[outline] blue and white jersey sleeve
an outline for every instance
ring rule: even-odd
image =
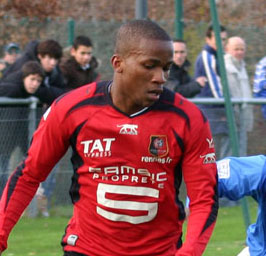
[[[246,240],[251,256],[259,256],[266,255],[266,155],[256,155],[258,156],[242,157],[230,157],[217,162],[217,166],[219,179],[219,183],[218,187],[219,191],[219,197],[226,197],[232,200],[237,200],[245,196],[252,196],[258,203],[258,210],[256,223],[249,226],[247,230],[247,238]]]
[[[217,162],[217,166],[219,179],[219,183],[218,187],[219,191],[219,197],[226,197],[232,200],[237,200],[245,196],[252,196],[257,199],[258,190],[261,185],[261,180],[264,175],[263,170],[265,167],[266,157],[263,155],[256,155],[258,156],[242,157],[231,157],[221,160]]]
[[[256,67],[254,78],[254,84],[253,88],[254,96],[257,97],[266,97],[266,55],[264,58],[260,60]]]

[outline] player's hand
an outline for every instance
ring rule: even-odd
[[[201,85],[199,86],[204,87],[206,82],[207,82],[207,78],[205,76],[201,76],[196,79],[196,81]]]

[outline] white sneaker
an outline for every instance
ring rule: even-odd
[[[249,247],[245,247],[237,256],[250,256]]]

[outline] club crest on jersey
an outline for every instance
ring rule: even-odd
[[[119,134],[137,135],[138,135],[138,130],[137,132],[138,126],[139,125],[127,124],[123,124],[121,125],[117,125],[118,128],[120,128]]]
[[[150,138],[149,152],[153,155],[158,157],[162,157],[168,154],[168,143],[166,135],[152,135]]]

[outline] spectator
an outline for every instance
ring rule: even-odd
[[[207,77],[207,81],[206,85],[202,88],[200,93],[195,96],[200,97],[223,98],[222,86],[221,82],[220,77],[219,67],[217,59],[217,48],[216,43],[215,36],[212,25],[210,25],[207,30],[205,39],[206,43],[202,51],[198,56],[196,60],[195,67],[195,78],[205,76]],[[206,115],[210,122],[211,129],[214,139],[215,147],[218,159],[221,159],[231,154],[231,149],[230,142],[228,134],[228,130],[225,110],[224,106],[216,105],[201,105],[200,107]],[[220,36],[223,42],[225,43],[227,37],[227,33],[225,27],[221,26],[220,29],[221,31]]]
[[[225,63],[226,69],[229,88],[231,97],[236,98],[252,98],[252,93],[247,72],[246,69],[244,59],[246,50],[246,46],[245,42],[242,38],[238,37],[229,37],[226,47]],[[253,127],[253,110],[251,106],[245,103],[243,104],[234,106],[234,109],[237,127],[239,147],[239,156],[247,156],[247,141],[248,139],[247,132],[252,131]]]
[[[0,156],[0,168],[1,172],[0,185],[0,198],[6,182],[8,173],[8,165],[10,157],[14,149],[18,146],[21,150],[23,154],[26,154],[26,150],[28,146],[28,124],[26,121],[28,118],[28,107],[16,105],[14,106],[7,105],[9,106],[1,106],[0,111],[1,120],[0,123],[0,135],[1,139]],[[15,72],[13,78],[14,82],[6,83],[1,80],[0,87],[0,96],[5,96],[15,98],[26,98],[34,94],[40,85],[42,81],[44,76],[44,72],[38,62],[30,61],[23,65],[21,71]]]
[[[169,76],[168,80],[165,85],[169,89],[179,93],[185,97],[189,98],[193,97],[200,92],[202,87],[204,87],[206,80],[205,76],[199,77],[195,80],[190,77],[188,70],[191,65],[187,58],[187,49],[185,41],[177,39],[173,40],[174,50],[174,62],[171,67]]]
[[[18,98],[25,98],[31,96],[37,97],[44,105],[44,109],[52,103],[56,97],[65,92],[62,81],[63,81],[63,77],[58,67],[56,66],[62,54],[61,46],[55,41],[51,40],[48,40],[40,43],[36,46],[39,53],[37,58],[31,55],[31,51],[27,50],[13,65],[16,67],[11,66],[10,69],[0,82],[1,89],[0,93],[3,96]],[[42,69],[45,76],[40,86],[32,93],[25,90],[23,78],[23,72],[22,70],[25,65],[31,72],[36,69]],[[53,171],[42,185],[45,188],[43,197],[41,198],[43,202],[47,201],[46,205],[49,206],[53,188],[55,184],[55,171]],[[28,133],[28,127],[24,125],[25,126],[16,133],[21,136]],[[42,209],[42,215],[46,217],[49,216],[48,209]],[[15,141],[14,137],[12,141],[18,142],[16,141],[19,140],[19,135]],[[31,45],[34,46],[35,42],[31,42],[28,47]],[[27,121],[26,113],[23,115]],[[23,64],[22,68],[18,67]],[[29,60],[33,58],[33,62]],[[16,111],[20,113],[20,110]],[[15,123],[17,126],[18,122]],[[39,67],[38,68],[36,62]]]
[[[25,47],[25,51],[22,53],[21,57],[17,59],[15,63],[10,66],[4,73],[3,80],[7,81],[14,72],[19,71],[26,62],[31,61],[39,61],[42,67],[45,72],[45,77],[39,89],[36,93],[36,96],[41,99],[41,101],[46,103],[51,104],[53,100],[66,91],[63,77],[60,70],[58,66],[59,61],[62,56],[62,48],[58,42],[54,40],[49,39],[41,42],[36,41],[32,41]]]
[[[0,95],[3,96],[15,98],[26,98],[31,96],[35,96],[35,94],[38,90],[44,77],[45,77],[45,73],[42,68],[38,61],[28,61],[22,66],[21,70],[19,70],[15,72],[10,75],[10,79],[2,79],[0,82]]]
[[[259,62],[256,66],[253,89],[254,95],[255,97],[259,97],[266,98],[266,56],[264,56]],[[266,104],[262,105],[262,113],[265,119],[266,119]]]
[[[115,52],[111,59],[114,71],[113,80],[99,83],[92,83],[69,92],[55,102],[44,115],[34,136],[26,158],[10,177],[0,203],[0,252],[6,248],[8,235],[37,190],[39,183],[45,179],[53,167],[71,145],[73,150],[72,160],[74,172],[70,194],[74,205],[73,216],[69,222],[62,240],[64,255],[108,255],[112,256],[123,255],[202,255],[214,227],[218,210],[217,197],[217,175],[214,149],[208,122],[197,107],[193,103],[163,87],[166,81],[173,58],[173,45],[170,36],[154,22],[147,20],[129,21],[120,27],[116,37]],[[184,207],[178,196],[183,175],[191,202],[191,212],[188,223],[186,242],[182,245],[182,226],[185,216]]]
[[[96,58],[92,55],[93,47],[91,40],[85,36],[79,36],[75,38],[73,45],[70,50],[70,57],[63,59],[60,65],[63,74],[66,81],[66,85],[68,89],[72,89],[77,88],[83,85],[99,80],[99,75],[96,71],[98,64]]]
[[[0,77],[1,79],[2,75],[7,68],[16,61],[16,60],[19,56],[20,52],[20,48],[18,44],[13,42],[8,44],[4,47],[4,56],[0,61],[1,61],[0,72]]]

